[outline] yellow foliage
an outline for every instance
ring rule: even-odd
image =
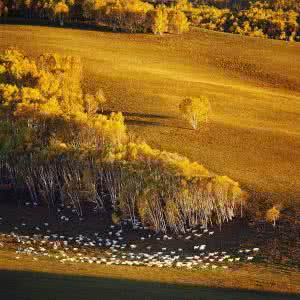
[[[182,117],[188,121],[194,129],[198,129],[200,123],[208,121],[209,115],[211,111],[211,108],[209,100],[206,97],[202,96],[198,98],[187,98],[183,99],[179,105],[179,110],[181,113]]]
[[[187,18],[183,12],[179,10],[172,9],[168,11],[168,32],[171,33],[180,34],[189,30],[189,23],[187,19]]]
[[[274,228],[275,227],[277,219],[278,220],[280,216],[280,209],[278,207],[274,206],[273,207],[269,209],[266,213],[266,220],[269,222],[273,223]]]
[[[58,2],[54,7],[54,13],[57,14],[68,14],[69,12],[69,8],[64,1],[60,1],[62,2]]]

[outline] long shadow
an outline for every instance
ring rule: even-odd
[[[167,124],[163,124],[157,121],[149,120],[129,119],[125,119],[125,123],[128,125],[145,126],[155,126],[166,127],[170,128],[173,127],[179,129],[189,130],[193,130],[192,128],[168,126]],[[122,112],[123,116],[124,116],[128,118],[138,118],[151,119],[166,120],[175,119],[174,117],[165,115],[153,114],[149,114],[134,112]],[[109,115],[113,112],[109,110],[106,110],[102,112],[105,115]]]
[[[134,112],[129,112],[123,111],[122,114],[126,117],[131,117],[148,118],[165,119],[174,119],[174,117],[169,116],[165,115],[155,114],[149,114]],[[108,115],[112,113],[113,112],[109,110],[105,110],[103,113],[103,114]]]
[[[46,273],[18,271],[0,271],[0,300],[41,300],[65,300],[70,299],[87,300],[91,299],[96,300],[108,299],[112,300],[117,299],[168,299],[227,300],[293,300],[299,299],[299,295],[295,295],[279,293],[252,291],[239,289],[217,288],[211,288],[203,286],[181,285],[146,282],[130,280],[122,280],[109,278],[61,275]]]
[[[63,27],[58,24],[58,22],[53,22],[49,20],[35,19],[29,19],[21,17],[9,17],[7,18],[0,18],[0,24],[15,25],[26,25],[35,26],[48,27],[57,28],[64,29],[62,28],[73,29],[78,29],[82,30],[107,32],[116,33],[122,33],[127,34],[129,33],[124,30],[118,29],[119,30],[114,30],[110,27],[105,25],[102,25],[84,21],[76,21],[72,22],[68,21],[65,22]],[[138,32],[134,34],[143,34]]]
[[[161,123],[153,121],[136,120],[125,120],[125,123],[128,125],[146,126],[164,126]]]

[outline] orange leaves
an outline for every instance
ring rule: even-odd
[[[69,8],[64,1],[61,1],[59,2],[55,5],[53,9],[55,15],[56,14],[68,14],[69,12]]]

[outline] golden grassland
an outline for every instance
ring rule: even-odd
[[[13,251],[7,250],[0,250],[0,274],[7,271],[22,272],[39,272],[39,277],[43,276],[47,274],[53,276],[65,276],[65,280],[70,280],[69,276],[74,276],[80,278],[84,278],[87,276],[97,279],[99,287],[101,287],[101,279],[134,281],[137,295],[143,292],[143,285],[147,282],[166,284],[174,284],[173,288],[177,287],[194,289],[192,295],[202,296],[199,287],[204,288],[203,292],[209,292],[213,295],[218,295],[218,289],[224,289],[223,292],[224,299],[230,295],[234,298],[240,291],[240,299],[250,299],[255,296],[255,291],[275,293],[262,299],[277,299],[277,298],[276,293],[286,293],[282,298],[278,295],[278,299],[285,299],[289,299],[288,293],[296,299],[296,295],[300,293],[300,280],[299,273],[295,270],[287,270],[253,264],[243,265],[236,269],[232,269],[217,271],[211,271],[167,269],[153,268],[149,271],[149,268],[141,267],[111,266],[98,265],[80,264],[63,264],[44,258],[40,258],[39,261],[33,261],[31,257],[22,256],[21,260],[16,260]],[[172,285],[166,295],[170,296],[172,293]],[[64,277],[58,277],[62,281]],[[51,287],[51,280],[49,280],[49,284]],[[25,289],[24,291],[28,292],[29,289]],[[260,299],[258,294],[256,299]]]
[[[300,147],[300,45],[292,43],[239,36],[195,29],[185,35],[168,35],[162,36],[102,32],[83,30],[50,28],[34,26],[0,25],[0,50],[14,45],[32,55],[38,55],[44,52],[57,52],[67,54],[78,55],[82,58],[85,69],[85,88],[91,90],[102,87],[110,101],[108,110],[119,110],[125,113],[130,130],[141,136],[154,146],[171,151],[176,151],[202,163],[210,169],[220,174],[225,174],[239,181],[246,187],[269,196],[275,201],[295,201],[300,195],[299,175]],[[209,97],[213,108],[213,115],[209,124],[199,131],[194,131],[178,116],[178,104],[183,97],[205,95]]]
[[[84,30],[51,28],[34,26],[0,25],[0,50],[13,46],[23,50],[30,55],[36,56],[45,52],[55,52],[81,56],[85,74],[84,88],[94,91],[101,86],[109,100],[107,110],[115,110],[124,112],[130,130],[143,138],[153,146],[171,151],[176,151],[202,163],[211,170],[221,174],[225,174],[241,182],[242,186],[257,192],[261,197],[268,196],[274,201],[297,201],[300,197],[299,175],[300,147],[300,44],[260,39],[194,29],[188,34],[158,36],[150,35],[101,32]],[[28,256],[16,261],[14,251],[0,249],[0,299],[25,299],[26,293],[33,299],[39,299],[47,290],[57,294],[56,299],[90,299],[93,293],[99,298],[120,299],[120,289],[128,299],[137,299],[148,294],[157,299],[223,299],[293,299],[286,295],[262,293],[300,293],[300,280],[299,271],[289,269],[285,270],[263,265],[248,264],[236,269],[220,271],[194,271],[171,269],[122,267],[118,266],[99,266],[63,264],[43,258],[37,262]],[[211,122],[199,131],[193,131],[186,122],[180,119],[177,106],[184,96],[208,95],[213,108]],[[22,288],[9,289],[1,278],[13,278],[14,282],[25,282]]]

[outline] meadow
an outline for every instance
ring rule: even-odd
[[[238,181],[246,188],[254,192],[260,198],[269,199],[273,202],[296,202],[300,195],[299,175],[300,147],[299,131],[300,127],[300,48],[298,44],[238,36],[194,29],[189,33],[182,35],[171,35],[157,36],[151,35],[101,32],[85,30],[49,28],[34,26],[0,25],[0,46],[2,50],[10,46],[16,47],[36,56],[44,52],[55,52],[80,56],[83,62],[85,75],[85,88],[92,91],[102,87],[109,101],[106,110],[123,111],[130,130],[145,139],[151,145],[159,148],[177,152],[201,163],[218,174],[225,174]],[[210,123],[199,131],[192,130],[188,124],[179,117],[178,104],[183,97],[206,95],[212,103],[213,113]]]
[[[156,35],[117,33],[62,28],[18,25],[0,25],[0,50],[15,47],[34,57],[46,52],[54,52],[81,57],[84,69],[84,90],[92,92],[102,88],[108,100],[104,112],[122,111],[131,134],[136,134],[158,149],[177,152],[201,163],[213,172],[226,175],[240,182],[242,187],[251,193],[250,200],[259,211],[260,202],[299,205],[300,187],[298,182],[300,154],[300,44],[253,38],[196,29],[182,35]],[[38,299],[41,294],[49,293],[49,299],[62,299],[65,292],[73,299],[90,299],[99,297],[113,299],[118,297],[119,293],[116,286],[124,292],[124,298],[140,298],[146,295],[150,298],[177,299],[296,299],[299,293],[299,269],[282,269],[253,262],[228,270],[189,270],[165,269],[137,267],[98,265],[63,263],[43,257],[39,252],[37,261],[21,252],[21,260],[15,257],[19,244],[4,240],[5,247],[0,247],[0,299]],[[177,107],[184,96],[207,96],[211,102],[213,113],[209,123],[198,130],[192,130],[187,122],[181,119]],[[17,208],[13,206],[8,209],[2,204],[0,210],[1,217],[11,217],[15,221],[4,225],[9,229],[1,228],[1,233],[21,230],[13,227],[22,222],[33,222],[34,218],[23,213],[23,209],[41,209],[33,207]],[[220,250],[222,242],[227,239],[223,232],[217,232],[220,245],[207,243],[213,249]],[[64,235],[67,227],[64,220],[60,219],[56,232]],[[37,243],[37,238],[29,228],[30,242]],[[71,221],[71,228],[75,228],[78,221]],[[236,237],[236,233],[232,232],[228,240]],[[251,247],[257,247],[254,238]],[[11,234],[17,241],[20,236]],[[234,247],[238,247],[240,240],[235,242]],[[192,245],[183,240],[183,245]],[[95,230],[92,226],[86,231]],[[14,290],[8,286],[19,287]]]

